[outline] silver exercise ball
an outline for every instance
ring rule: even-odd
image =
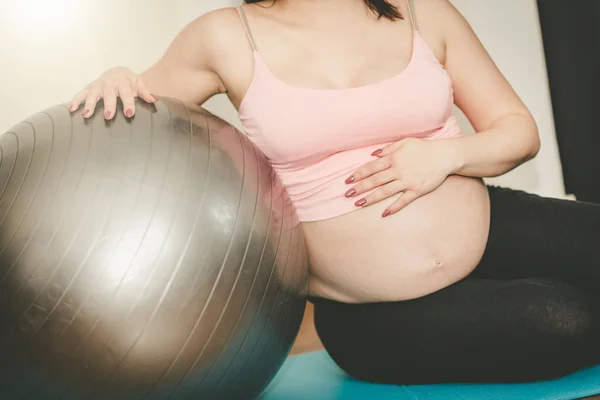
[[[127,120],[120,111],[112,122],[104,122],[102,106],[88,122],[78,113],[71,115],[64,105],[55,106],[20,123],[0,137],[0,399],[128,400],[149,399],[249,399],[258,396],[282,365],[299,330],[307,293],[307,256],[303,237],[288,196],[265,158],[243,134],[201,108],[165,98],[153,106],[138,101],[136,117]]]

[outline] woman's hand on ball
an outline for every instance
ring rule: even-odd
[[[74,97],[69,109],[72,112],[76,111],[82,103],[86,103],[82,114],[84,118],[89,118],[94,114],[97,104],[100,99],[104,99],[104,117],[107,121],[115,117],[117,102],[117,98],[120,98],[123,104],[123,111],[126,117],[132,117],[135,113],[135,98],[138,97],[149,103],[154,103],[158,100],[151,93],[141,77],[127,68],[121,67],[111,68],[98,79],[91,83]]]
[[[347,184],[355,185],[346,192],[347,197],[357,198],[356,205],[360,207],[365,207],[381,201],[398,194],[402,195],[383,212],[383,217],[395,214],[416,199],[438,188],[452,172],[456,163],[455,158],[444,140],[428,140],[413,138],[407,138],[389,145],[373,153],[378,158],[362,167],[346,180]],[[364,198],[359,195],[378,188]]]

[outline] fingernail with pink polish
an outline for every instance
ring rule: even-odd
[[[358,200],[355,204],[357,207],[361,207],[365,205],[366,203],[366,199],[360,199],[362,200]]]
[[[351,176],[347,178],[345,182],[346,184],[350,184],[354,182],[355,181],[355,177],[353,176]]]
[[[375,151],[372,154],[372,156],[377,156],[382,153],[382,149],[379,149]]]
[[[104,114],[105,119],[110,119],[112,114],[111,113],[110,111],[106,111]]]
[[[346,198],[347,197],[351,197],[355,195],[356,194],[356,190],[354,188],[349,190],[345,193]]]
[[[90,110],[89,109],[85,109],[82,114],[83,117],[86,118],[89,116],[90,112]]]
[[[382,216],[384,218],[388,217],[391,213],[390,211],[386,209],[383,213]]]
[[[132,108],[131,110],[130,108],[126,110],[125,113],[126,117],[130,118],[134,115],[133,114]]]

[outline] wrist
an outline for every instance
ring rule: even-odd
[[[462,170],[466,162],[465,158],[462,144],[460,138],[453,138],[451,139],[442,139],[441,142],[443,143],[445,164],[449,175],[455,174],[459,174]]]

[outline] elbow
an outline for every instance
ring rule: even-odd
[[[520,128],[518,129],[521,145],[520,144],[521,152],[522,161],[528,161],[536,157],[540,150],[541,146],[541,141],[537,125],[532,115],[528,113],[525,115],[521,115],[520,121],[518,123]]]
[[[526,162],[536,157],[540,150],[541,146],[541,142],[536,130],[535,134],[531,134],[523,145],[522,149],[522,154],[523,162]]]
[[[536,157],[540,150],[541,146],[541,141],[538,128],[534,120],[531,116],[531,127],[528,137],[529,137],[527,149],[528,149],[527,154],[527,159],[530,160]]]
[[[527,110],[523,112],[518,112],[507,115],[499,121],[498,127],[504,132],[509,133],[506,139],[511,142],[511,149],[513,161],[519,164],[526,162],[536,157],[540,150],[541,146],[541,141],[538,128],[534,118]]]
[[[531,146],[529,158],[532,159],[536,157],[540,150],[541,146],[541,142],[539,136],[540,135],[535,135],[535,139],[532,144]]]

